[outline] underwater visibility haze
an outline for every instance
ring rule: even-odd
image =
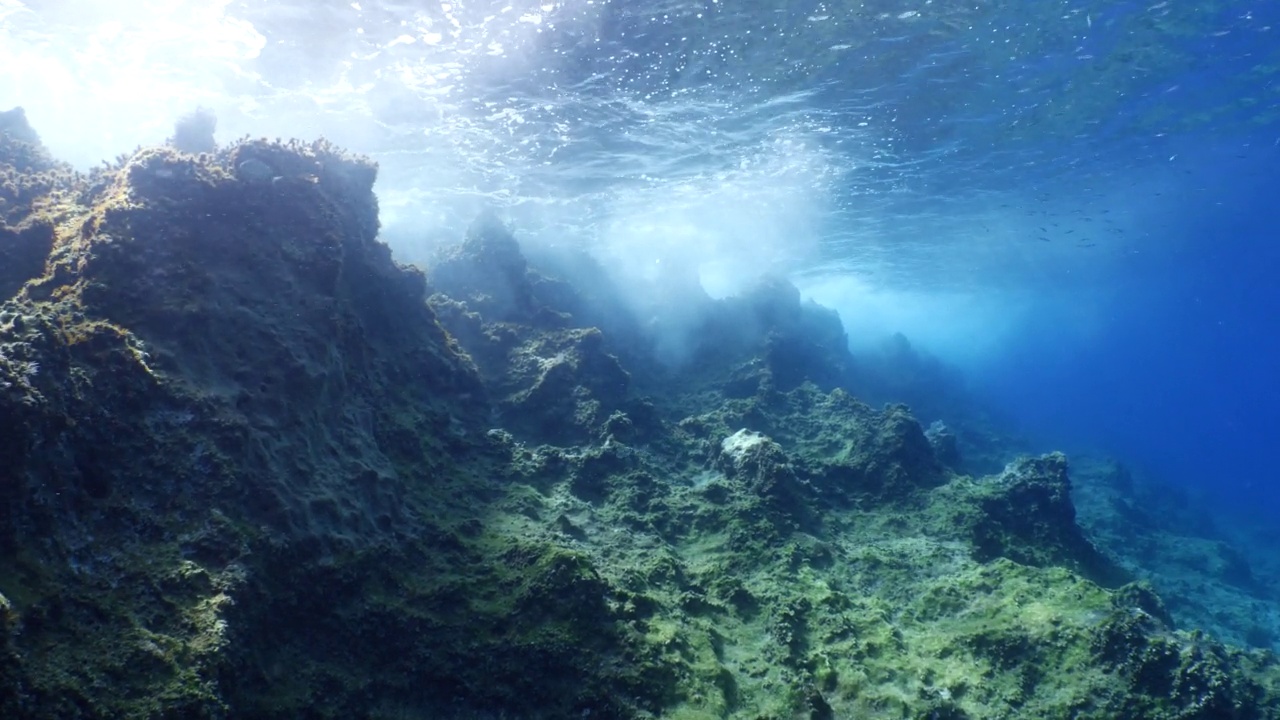
[[[437,634],[442,647],[472,633],[445,607],[472,591],[479,641],[453,660],[487,657],[502,692],[426,650],[388,639],[408,664],[447,679],[421,697],[392,684],[369,717],[520,717],[596,711],[607,717],[1280,717],[1270,652],[1280,649],[1280,494],[1275,460],[1280,416],[1280,4],[1263,0],[793,0],[169,1],[0,0],[0,108],[20,107],[40,146],[82,185],[15,180],[46,166],[13,162],[5,233],[45,216],[53,254],[4,288],[4,299],[98,307],[117,273],[132,310],[106,314],[133,359],[202,399],[151,401],[146,428],[209,434],[186,449],[196,474],[230,484],[237,454],[318,478],[329,460],[283,461],[285,427],[342,426],[350,437],[317,431],[295,447],[354,459],[338,475],[360,478],[361,531],[323,518],[354,512],[338,494],[293,505],[289,484],[239,496],[255,513],[201,520],[214,542],[179,524],[143,537],[182,537],[180,557],[209,575],[174,592],[191,599],[183,630],[136,615],[156,677],[187,677],[190,706],[295,718],[306,703],[284,699],[289,653],[236,647],[233,596],[245,629],[294,604],[312,613],[320,603],[253,580],[253,561],[278,570],[295,557],[343,602],[403,582],[407,596],[318,627],[333,633]],[[452,483],[477,466],[528,491],[455,492],[475,520],[436,518],[440,557],[401,552],[396,562],[453,578],[438,589],[364,558],[409,534],[417,512],[388,510],[416,492],[379,490],[420,452]],[[23,477],[84,475],[91,490],[65,545],[70,577],[92,577],[107,565],[85,508],[118,496],[108,450],[39,465],[53,432],[16,409],[0,418],[42,440],[0,442]],[[1177,682],[1089,690],[1059,707],[1030,687],[1087,666],[1146,679],[1174,628],[1206,630],[1227,648],[1169,639],[1181,678],[1212,659],[1233,690],[1188,700]],[[15,629],[0,677],[23,688],[0,706],[80,717],[187,717],[178,705],[138,709],[131,694],[49,705],[60,691]],[[240,219],[253,234],[284,216],[305,237],[336,238],[316,257],[283,239],[278,250],[173,260],[163,246],[101,271],[142,227],[158,238],[221,237]],[[317,324],[263,365],[280,371],[217,373],[217,343],[173,340],[146,307],[205,332],[236,327],[249,357],[297,317]],[[923,612],[891,628],[894,582],[909,575],[965,579],[922,593],[934,606],[1041,629],[991,638]],[[509,594],[560,630],[569,616],[631,627],[569,659],[496,609]],[[957,669],[928,662],[876,675],[881,654],[944,658],[945,636],[1003,673],[1020,661],[1044,666],[984,695]],[[201,292],[227,292],[219,312],[267,287],[296,259],[305,270],[288,283],[258,331],[187,316]],[[739,507],[716,490],[732,480],[767,500],[749,532],[696,540]],[[206,189],[197,219],[116,220],[196,191],[163,189],[176,176]],[[1002,605],[957,609],[989,584],[1051,598],[1033,621]],[[194,117],[216,118],[217,150],[149,156]],[[739,553],[753,532],[804,536],[760,552],[761,565],[690,559],[721,543]],[[0,608],[41,606],[41,573],[0,571]],[[823,595],[761,589],[772,568],[813,579],[844,562],[863,576],[822,575]],[[1090,660],[1036,650],[1059,621],[1088,629]],[[4,516],[15,537],[42,527],[36,516],[12,489]],[[582,685],[512,681],[513,669],[544,662]],[[296,687],[359,686],[316,658]],[[59,364],[1,348],[36,388]],[[83,234],[85,283],[51,289]],[[831,540],[841,532],[886,532],[925,506],[894,541]],[[694,478],[660,502],[656,467]],[[194,267],[226,261],[238,280],[196,281]],[[592,550],[613,532],[638,532],[635,549]],[[361,199],[367,168],[335,148],[376,162],[375,201]],[[325,575],[334,556],[379,581]],[[190,523],[203,499],[173,503],[173,523]],[[680,559],[614,572],[633,553]],[[423,268],[425,291],[400,278],[392,262]],[[25,331],[0,309],[0,340],[16,343]],[[868,445],[840,445],[840,427],[867,428]],[[725,636],[763,632],[781,655]],[[74,621],[27,612],[29,632]],[[1009,520],[1029,505],[1050,519],[1040,526]],[[857,613],[882,619],[827,625],[826,614]],[[259,387],[266,398],[231,400],[230,386]],[[325,212],[270,210],[340,198]],[[227,441],[240,419],[265,436]],[[564,357],[578,380],[548,384]],[[917,498],[881,515],[870,509],[901,495]],[[573,397],[563,429],[548,408]],[[148,396],[142,378],[111,398]],[[420,381],[449,393],[388,390]],[[1066,458],[1070,458],[1076,508],[1065,496]],[[314,391],[309,411],[282,399]],[[47,428],[86,427],[72,412]],[[646,596],[639,581],[684,592]],[[876,488],[845,503],[847,483]],[[301,299],[313,284],[336,304]],[[1104,623],[1111,602],[1133,614]],[[966,464],[945,448],[954,431]]]
[[[664,262],[697,268],[709,293],[726,296],[767,269],[794,276],[805,294],[839,310],[856,348],[900,331],[917,347],[969,372],[971,382],[1045,444],[1071,440],[1108,446],[1176,482],[1273,503],[1268,437],[1276,426],[1269,327],[1275,300],[1267,281],[1277,253],[1270,238],[1277,144],[1276,7],[1266,2],[709,2],[171,3],[15,2],[1,8],[4,31],[4,96],[23,107],[54,155],[82,168],[168,136],[174,117],[201,105],[216,111],[219,136],[325,137],[377,160],[383,235],[402,261],[423,261],[437,241],[455,238],[481,207],[499,208],[525,242],[583,246],[620,271],[647,278]]]

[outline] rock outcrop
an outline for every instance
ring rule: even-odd
[[[1066,462],[1058,454],[1023,460],[988,478],[967,477],[956,443],[923,429],[906,405],[869,406],[849,391],[871,371],[850,355],[839,318],[775,278],[723,301],[700,297],[676,358],[664,333],[630,315],[599,273],[577,290],[567,272],[596,273],[590,262],[525,255],[511,231],[489,216],[424,272],[397,265],[379,238],[373,164],[321,143],[239,141],[226,147],[144,148],[84,177],[51,162],[26,124],[10,113],[0,123],[0,550],[0,716],[19,718],[567,718],[1280,718],[1280,667],[1271,652],[1231,648],[1202,633],[1175,628],[1169,604],[1092,541],[1077,523]]]

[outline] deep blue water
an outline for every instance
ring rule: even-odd
[[[163,141],[176,115],[200,104],[217,111],[220,141],[243,135],[324,136],[379,160],[383,235],[403,261],[423,261],[437,243],[455,239],[479,209],[494,206],[513,222],[523,242],[585,247],[611,267],[643,306],[647,285],[668,266],[695,267],[712,294],[732,293],[763,271],[788,273],[805,293],[840,310],[856,353],[868,353],[894,331],[963,372],[977,397],[1003,410],[1041,447],[1102,448],[1167,482],[1202,490],[1227,506],[1280,509],[1272,458],[1277,442],[1277,199],[1280,186],[1280,7],[1270,2],[898,1],[556,0],[422,4],[387,2],[174,2],[163,5],[31,0],[0,4],[0,63],[28,70],[0,77],[0,104],[21,105],[55,154],[85,168],[139,144]]]
[[[1212,180],[1208,203],[1170,204],[1167,211],[1178,218],[1168,241],[1182,249],[1163,257],[1137,277],[1115,276],[1105,320],[1092,334],[1058,330],[1069,325],[1070,307],[1047,313],[984,371],[980,391],[1021,419],[1040,441],[1102,447],[1167,481],[1194,488],[1229,507],[1254,512],[1280,510],[1275,453],[1280,422],[1280,334],[1280,232],[1280,163],[1274,139],[1260,133],[1255,144],[1262,147],[1244,161],[1234,155],[1204,158],[1201,172]]]

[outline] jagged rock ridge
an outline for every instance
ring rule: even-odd
[[[378,239],[373,166],[323,143],[248,141],[196,156],[169,148],[143,149],[87,177],[28,161],[43,156],[33,132],[1,133],[0,164],[23,191],[7,193],[0,255],[39,258],[0,270],[0,545],[0,711],[7,717],[676,717],[681,718],[1280,717],[1276,659],[1176,630],[1158,595],[1109,561],[1077,526],[1063,457],[1028,458],[989,478],[965,476],[963,453],[943,452],[903,405],[874,409],[847,392],[866,371],[848,353],[838,319],[774,278],[734,299],[702,301],[689,362],[669,365],[658,342],[592,279],[593,300],[525,258],[514,236],[489,217],[424,273],[396,265]]]

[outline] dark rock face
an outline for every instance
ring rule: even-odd
[[[486,215],[476,221],[462,245],[446,250],[428,274],[430,285],[439,292],[429,300],[443,323],[475,361],[494,398],[502,424],[523,438],[563,444],[586,440],[612,431],[605,424],[624,420],[634,427],[636,421],[648,419],[642,404],[629,398],[631,379],[598,328],[577,326],[571,311],[581,311],[578,300],[563,283],[530,268],[512,234],[492,216]]]
[[[601,333],[593,328],[551,334],[520,347],[510,357],[509,393],[504,399],[504,409],[511,420],[507,425],[513,428],[525,429],[530,435],[562,440],[580,436],[584,433],[601,431],[606,420],[625,406],[630,377],[614,357],[604,350]]]
[[[1043,567],[1056,566],[1068,567],[1104,586],[1114,587],[1128,581],[1127,575],[1089,541],[1076,523],[1075,509],[1070,496],[1071,487],[1066,457],[1059,452],[1037,458],[1025,458],[1012,464],[1001,475],[952,491],[960,505],[962,517],[951,518],[956,526],[964,529],[973,545],[975,558],[984,563],[1000,556],[1024,564]]]
[[[733,398],[744,398],[763,392],[787,392],[808,381],[825,390],[841,386],[851,378],[853,363],[847,347],[847,339],[837,313],[810,302],[802,303],[798,289],[785,279],[769,277],[763,279],[740,295],[710,303],[701,321],[692,328],[690,369],[710,369],[714,379],[727,368],[731,369],[727,380],[720,380],[724,394]],[[689,373],[692,378],[699,378],[697,370]]]
[[[880,410],[873,409],[839,389],[823,394],[810,384],[787,395],[786,400],[768,407],[768,415],[756,405],[758,414],[771,419],[760,424],[761,430],[796,448],[802,475],[827,501],[842,504],[858,501],[871,501],[879,503],[910,503],[922,501],[923,492],[945,481],[946,476],[921,428],[905,406],[891,404]]]
[[[12,297],[26,281],[41,274],[53,244],[55,215],[42,215],[32,204],[50,193],[70,187],[74,175],[69,167],[52,159],[41,143],[37,134],[29,125],[21,107],[0,113],[0,300]]]
[[[1275,712],[1275,693],[1247,678],[1241,678],[1232,668],[1252,661],[1247,655],[1217,642],[1198,631],[1182,636],[1172,634],[1166,619],[1134,603],[1134,594],[1122,593],[1116,596],[1115,608],[1096,631],[1092,639],[1092,648],[1100,663],[1124,682],[1115,704],[1124,717],[1169,718],[1216,718],[1261,717]],[[1151,606],[1150,590],[1137,593],[1144,605]]]
[[[8,299],[15,295],[25,282],[38,276],[44,270],[44,263],[52,248],[54,237],[54,228],[50,222],[26,222],[17,228],[6,226],[0,228],[0,297]]]
[[[131,160],[109,192],[154,198],[145,204],[100,203],[82,220],[80,237],[65,239],[56,250],[53,273],[26,289],[32,301],[53,303],[72,278],[80,280],[75,299],[95,324],[84,331],[120,357],[120,377],[136,377],[125,408],[110,408],[111,417],[96,424],[136,439],[147,435],[124,429],[137,422],[184,436],[194,424],[215,443],[190,449],[206,472],[192,479],[202,486],[227,484],[250,497],[258,520],[291,537],[308,536],[325,545],[390,533],[403,519],[396,461],[422,455],[419,434],[448,438],[451,419],[466,403],[441,403],[440,393],[456,397],[479,393],[479,383],[465,361],[449,353],[447,337],[425,307],[422,277],[395,267],[385,247],[374,243],[377,225],[369,172],[362,187],[350,185],[353,163],[321,145],[288,151],[312,157],[304,167],[321,175],[289,175],[268,190],[250,190],[220,174],[220,168],[164,151],[145,151]],[[126,482],[117,469],[88,471],[103,490]],[[402,403],[423,408],[413,426],[385,411]],[[351,482],[363,485],[364,503],[343,508],[339,499]],[[285,152],[253,144],[233,149],[233,154],[281,155]],[[233,474],[219,472],[219,457],[237,458]],[[80,454],[74,464],[83,469],[105,465]]]
[[[466,513],[445,511],[477,490],[457,490],[486,464],[483,421],[490,413],[480,377],[428,309],[423,275],[395,265],[376,237],[375,168],[324,144],[245,142],[214,156],[193,157],[164,149],[143,150],[80,191],[87,203],[58,210],[79,220],[51,240],[44,276],[29,278],[16,299],[0,307],[0,546],[6,549],[4,596],[18,600],[4,643],[18,652],[0,656],[0,712],[8,717],[222,717],[339,717],[368,712],[364,691],[342,690],[317,708],[312,689],[293,697],[278,693],[281,683],[368,689],[387,708],[514,708],[535,692],[549,693],[540,712],[554,717],[590,709],[620,717],[631,713],[649,688],[617,689],[588,649],[622,647],[602,582],[582,559],[509,566],[470,545],[477,531],[445,531]],[[441,563],[458,568],[446,589],[436,580],[404,593],[385,590]],[[592,340],[581,336],[564,352],[596,371]],[[96,675],[113,666],[118,679],[104,688],[81,683],[71,668]],[[52,654],[30,651],[68,632],[84,639]],[[579,606],[532,601],[586,587]],[[488,611],[470,608],[471,599],[505,586]],[[439,644],[469,647],[470,659],[430,653]],[[535,665],[563,679],[555,686],[526,673]],[[557,625],[532,619],[551,610],[570,613]],[[507,551],[555,558],[516,540]],[[530,624],[510,627],[503,618],[521,611]],[[250,162],[267,169],[268,179],[244,170]],[[4,226],[2,238],[35,231]],[[365,667],[383,680],[356,680]]]
[[[855,484],[879,496],[889,498],[909,493],[913,487],[927,487],[942,480],[941,468],[921,428],[905,406],[894,405],[875,415],[868,432],[858,437],[849,445],[845,466],[852,470]]]
[[[514,236],[494,215],[486,214],[473,223],[464,242],[458,247],[445,250],[442,257],[432,264],[429,278],[432,286],[452,298],[463,302],[489,322],[522,322],[531,324],[540,319],[553,327],[559,318],[534,297],[528,265]]]
[[[37,134],[30,126],[21,107],[0,113],[0,218],[9,226],[20,227],[23,221],[35,214],[38,209],[34,204],[55,191],[65,191],[72,187],[75,175],[67,164],[54,160],[41,143]]]
[[[924,433],[938,461],[947,467],[956,470],[961,469],[961,453],[957,437],[941,422],[935,421]]]

